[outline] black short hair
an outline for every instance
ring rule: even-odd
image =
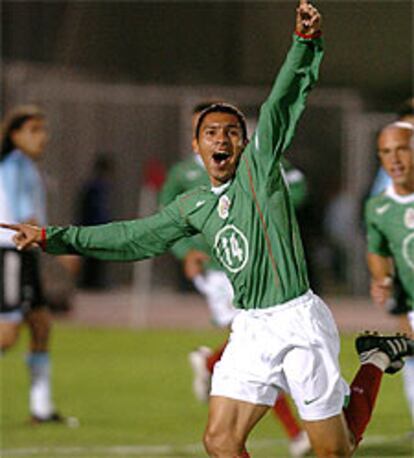
[[[200,102],[193,107],[192,114],[194,115],[202,112],[203,111],[207,108],[214,104],[220,103],[222,103],[216,100],[206,100],[201,102]]]
[[[197,121],[195,132],[195,137],[198,139],[200,132],[201,125],[204,119],[208,114],[213,113],[228,113],[236,116],[237,117],[241,127],[243,136],[243,140],[248,140],[246,119],[243,113],[236,107],[230,104],[222,102],[212,104],[207,107],[201,112]]]
[[[414,97],[411,97],[404,101],[399,108],[398,113],[398,117],[401,118],[406,117],[404,116],[414,115]]]
[[[5,117],[1,127],[0,138],[0,161],[6,157],[15,147],[14,143],[11,139],[11,133],[16,130],[18,130],[22,127],[24,123],[31,119],[41,119],[45,118],[45,114],[37,105],[22,105],[16,107],[8,113]]]

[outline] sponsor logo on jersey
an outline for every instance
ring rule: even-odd
[[[246,237],[240,229],[233,225],[226,225],[216,233],[214,247],[215,252],[217,257],[225,268],[234,273],[241,271],[246,265],[249,258],[249,245]]]
[[[376,210],[377,214],[381,215],[385,213],[390,207],[390,204],[388,203],[380,207],[377,207]]]
[[[229,215],[229,210],[231,203],[231,202],[227,195],[224,195],[220,197],[218,205],[218,212],[219,216],[223,219],[227,219]]]
[[[405,226],[409,229],[414,229],[414,208],[411,208],[407,209],[404,216],[404,220]]]

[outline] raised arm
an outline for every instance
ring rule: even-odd
[[[159,213],[147,218],[88,227],[78,227],[74,226],[64,227],[50,226],[46,228],[19,224],[15,225],[0,225],[2,227],[16,231],[14,241],[18,249],[25,249],[35,245],[40,245],[47,252],[51,254],[79,254],[94,257],[99,259],[117,261],[135,261],[155,256],[164,253],[176,240],[193,234],[194,230],[180,214],[178,204],[174,202]]]
[[[252,160],[267,163],[271,161],[270,165],[273,170],[274,162],[280,159],[280,155],[286,150],[292,140],[297,123],[304,109],[308,94],[318,79],[319,69],[323,54],[321,35],[321,16],[316,8],[305,0],[303,0],[297,9],[295,34],[293,44],[277,77],[268,99],[262,106],[256,131],[249,146]]]

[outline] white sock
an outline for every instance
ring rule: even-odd
[[[30,413],[40,418],[44,419],[50,416],[54,411],[54,407],[51,398],[50,367],[49,354],[46,352],[33,352],[28,355],[27,361],[30,377],[31,384],[30,387]]]
[[[361,364],[372,364],[379,368],[383,372],[387,369],[390,363],[390,359],[387,354],[377,349],[373,349],[360,354],[360,358]]]
[[[403,369],[403,375],[405,391],[409,406],[412,418],[413,425],[414,427],[414,357],[410,357],[405,359],[405,365]]]

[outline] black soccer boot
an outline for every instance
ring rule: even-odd
[[[414,356],[414,341],[406,336],[398,333],[394,335],[382,336],[375,332],[366,331],[365,333],[357,337],[355,344],[361,362],[364,363],[370,356],[379,351],[384,353],[390,358],[390,364],[385,370],[386,373],[393,374],[401,370],[404,365],[403,357]]]

